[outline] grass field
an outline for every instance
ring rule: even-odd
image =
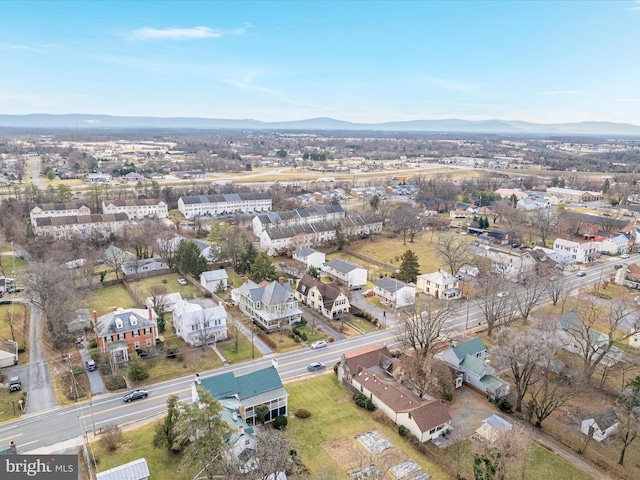
[[[0,304],[0,338],[4,338],[12,340],[11,330],[10,325],[8,320],[13,316],[14,322],[14,329],[15,340],[19,346],[28,341],[29,309],[26,304],[16,303],[12,305],[10,304]],[[26,356],[24,354],[20,354],[20,357]]]
[[[294,446],[303,462],[313,474],[332,471],[341,472],[340,476],[331,477],[337,479],[348,479],[345,467],[332,458],[326,449],[328,443],[342,439],[347,439],[355,443],[354,435],[376,429],[388,440],[401,449],[416,463],[420,465],[435,480],[451,478],[447,474],[413,449],[407,441],[398,435],[397,430],[375,422],[371,413],[355,406],[349,393],[338,384],[336,376],[332,372],[312,379],[284,385],[289,393],[289,410],[292,415],[299,408],[306,408],[312,413],[308,419],[300,419],[290,416],[287,430],[291,436]]]
[[[229,340],[217,344],[217,348],[227,361],[231,363],[237,363],[255,358],[261,358],[262,356],[257,348],[252,348],[251,340],[240,333],[237,338],[238,340],[238,347],[236,351],[235,341],[236,335],[236,328],[230,324],[228,326],[228,334]]]
[[[112,286],[91,291],[82,301],[82,305],[91,311],[96,310],[99,317],[113,310],[114,307],[131,308],[142,308],[142,305],[137,305],[135,301],[128,292],[123,285],[116,285]]]
[[[151,286],[160,286],[165,288],[167,293],[178,292],[185,299],[202,297],[202,293],[197,287],[190,283],[184,286],[180,285],[177,280],[182,277],[176,273],[171,273],[163,275],[155,276],[133,282],[128,282],[129,285],[144,302],[147,296],[151,296]]]

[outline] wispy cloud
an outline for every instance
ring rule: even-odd
[[[572,90],[558,90],[554,91],[545,91],[537,92],[538,95],[573,95],[582,93],[583,92]]]
[[[148,27],[141,28],[133,31],[132,36],[134,39],[147,41],[160,40],[190,40],[212,38],[220,38],[224,36],[237,35],[241,35],[245,33],[245,29],[241,28],[229,30],[215,29],[203,26],[198,26],[189,28],[171,28],[159,29]]]
[[[428,75],[423,75],[412,78],[414,79],[409,82],[413,84],[428,85],[443,88],[441,89],[464,93],[470,93],[478,89],[479,85],[460,81],[442,77],[436,77]]]
[[[627,8],[627,10],[638,11],[640,11],[640,0],[635,0],[633,6]]]
[[[622,98],[618,99],[613,99],[614,102],[629,103],[640,103],[640,98]]]
[[[16,44],[0,43],[0,50],[18,50],[38,52],[44,52],[53,45],[50,44],[45,44],[34,46]]]

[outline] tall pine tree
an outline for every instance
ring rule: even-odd
[[[418,258],[416,254],[411,250],[406,250],[401,258],[400,272],[396,275],[398,279],[404,282],[416,282],[419,271],[419,267]]]

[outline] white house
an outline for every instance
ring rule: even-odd
[[[168,217],[168,207],[166,201],[159,199],[125,199],[121,200],[108,200],[102,202],[102,214],[122,213],[126,213],[130,219],[135,219],[152,218],[163,219]]]
[[[491,262],[491,270],[506,279],[513,281],[519,280],[523,275],[527,275],[535,272],[536,266],[536,262],[529,252],[514,251],[492,247],[485,247],[480,249]]]
[[[333,259],[324,264],[324,270],[326,274],[334,277],[342,281],[350,288],[365,285],[367,282],[367,269],[364,268],[347,261],[340,259]]]
[[[399,308],[414,304],[416,295],[416,286],[413,284],[408,284],[396,279],[388,277],[382,277],[374,283],[373,291],[378,296],[393,304],[395,308]]]
[[[585,264],[594,262],[599,256],[595,242],[590,241],[581,243],[569,240],[565,240],[559,238],[554,241],[553,249],[557,251],[567,251],[571,253],[572,261]]]
[[[436,272],[417,276],[417,286],[418,290],[429,295],[439,299],[444,299],[448,300],[462,298],[462,291],[459,287],[459,281],[456,277],[441,269]]]
[[[493,399],[497,399],[506,396],[509,391],[509,385],[497,376],[495,369],[489,365],[487,348],[479,337],[477,337],[462,343],[453,342],[452,346],[441,353],[437,355],[455,370],[456,374],[462,374],[463,382],[468,383],[476,389],[487,394],[487,396]]]
[[[591,355],[601,356],[602,352],[606,351],[600,363],[605,366],[612,366],[621,361],[624,353],[619,348],[614,345],[610,345],[610,340],[608,335],[591,328],[587,328],[575,310],[563,314],[560,319],[560,328],[557,334],[563,348],[571,352],[583,355],[587,352]]]
[[[36,205],[30,211],[30,215],[31,225],[35,227],[37,218],[50,217],[81,216],[79,215],[91,215],[91,210],[87,204],[66,202],[68,203],[52,203]]]
[[[226,291],[227,285],[228,277],[227,273],[225,269],[217,269],[215,270],[208,271],[201,273],[200,278],[200,282],[203,287],[209,292],[213,293],[217,291],[221,288]]]
[[[235,193],[233,194],[205,195],[180,197],[178,201],[178,210],[188,219],[205,215],[213,215],[239,213],[247,213],[267,211],[271,210],[272,206],[272,199],[267,193]]]
[[[125,262],[121,265],[122,272],[126,275],[131,275],[139,273],[143,273],[162,270],[167,270],[168,266],[165,260],[159,257],[153,257],[155,258],[142,259],[138,259]]]
[[[588,416],[587,418],[582,421],[580,430],[583,434],[592,436],[596,441],[600,442],[616,432],[619,424],[619,420],[617,415],[613,409],[609,408]]]
[[[305,247],[299,247],[292,252],[292,258],[297,261],[306,265],[307,269],[313,266],[318,269],[321,269],[323,265],[326,261],[326,257],[324,253],[311,248]]]
[[[100,214],[78,215],[46,217],[36,218],[33,228],[34,234],[38,236],[47,236],[56,239],[64,239],[76,236],[84,238],[107,239],[131,223],[128,217],[125,213],[116,213],[114,214]]]
[[[199,346],[206,344],[222,341],[227,339],[227,314],[222,304],[215,306],[207,306],[204,308],[200,303],[193,303],[183,300],[174,305],[173,310],[173,324],[177,335],[184,339],[186,343],[192,346]],[[204,305],[213,304],[213,302],[209,301]]]
[[[252,228],[255,236],[260,237],[263,231],[275,227],[287,227],[310,224],[320,222],[328,222],[335,226],[345,215],[344,209],[339,205],[320,206],[303,209],[263,213],[255,216],[252,220]]]

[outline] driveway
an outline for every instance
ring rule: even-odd
[[[101,375],[97,369],[93,371],[86,371],[87,377],[89,381],[90,386],[92,395],[97,395],[101,394],[108,393],[108,392]],[[82,361],[82,365],[86,368],[86,361],[91,360],[91,356],[89,355],[87,339],[83,336],[83,341],[80,346],[79,351]]]
[[[29,372],[27,386],[29,395],[27,401],[26,413],[35,413],[54,408],[58,406],[54,396],[51,380],[47,364],[42,354],[43,319],[40,308],[31,303],[30,328],[29,357]]]

